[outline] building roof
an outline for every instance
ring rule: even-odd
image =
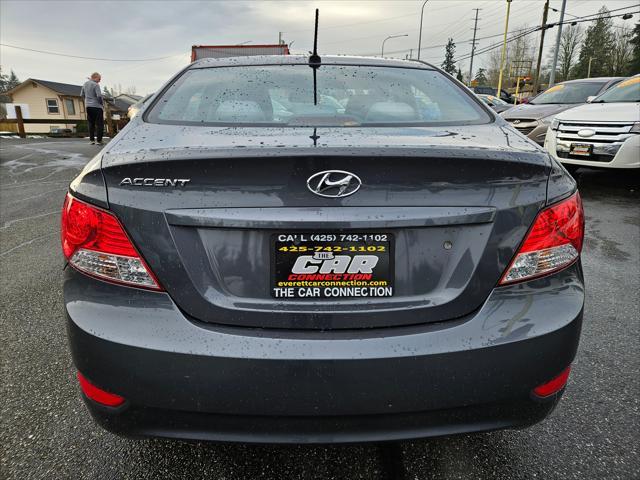
[[[143,98],[142,96],[131,94],[120,94],[116,96],[115,97],[115,98],[127,103],[130,105],[136,103]]]
[[[80,92],[82,87],[81,85],[65,84],[67,83],[56,82],[45,80],[29,78],[21,83],[17,86],[10,90],[4,93],[10,94],[21,88],[29,82],[35,82],[48,88],[52,90],[61,95],[72,96],[80,96]]]
[[[122,100],[121,98],[116,97],[114,98],[108,100],[108,101],[111,106],[113,113],[120,112],[127,113],[128,109],[131,104],[127,102]]]

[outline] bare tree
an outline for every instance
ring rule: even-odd
[[[525,27],[514,34],[516,38],[509,43],[507,49],[507,60],[508,70],[510,77],[514,77],[531,74],[531,68],[533,64],[535,51],[534,38],[529,35],[523,35],[523,32],[529,28]]]
[[[124,93],[131,95],[135,95],[136,93],[136,87],[132,85],[131,85],[127,87]]]
[[[610,59],[611,65],[611,74],[615,76],[627,74],[628,67],[633,55],[633,46],[629,40],[632,36],[632,29],[626,28],[618,28],[614,35],[613,44],[613,48]]]
[[[579,49],[579,44],[581,43],[583,33],[581,27],[578,25],[566,27],[562,32],[558,56],[559,76],[559,80],[564,81],[570,78],[571,71],[577,60]]]
[[[505,58],[504,71],[504,77],[505,81],[509,78],[509,74],[514,61],[519,65],[523,63],[531,64],[533,61],[535,48],[532,37],[528,35],[520,35],[529,28],[525,25],[522,29],[515,32],[510,36],[515,38],[509,41]],[[485,64],[486,68],[485,74],[489,85],[497,86],[499,76],[501,60],[501,48],[499,47],[488,52],[488,58]],[[505,87],[509,83],[505,82]]]
[[[498,82],[500,66],[501,56],[501,49],[495,49],[489,52],[489,57],[487,63],[487,75],[488,83],[493,86],[497,86]]]
[[[534,42],[534,38],[529,35],[525,35],[524,32],[529,29],[526,25],[521,29],[516,31],[514,34],[515,39],[508,44],[507,53],[507,59],[510,61],[523,61],[521,60],[533,61],[535,47]]]
[[[122,84],[118,83],[116,84],[114,84],[110,89],[111,92],[114,97],[119,95],[123,93],[123,91]]]

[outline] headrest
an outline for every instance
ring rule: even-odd
[[[257,102],[253,101],[230,100],[221,102],[215,113],[215,121],[226,122],[261,122],[266,120],[265,112]]]
[[[419,120],[419,116],[415,109],[406,103],[400,102],[375,102],[370,108],[366,116],[365,121],[370,122],[389,122],[402,121],[409,122]]]

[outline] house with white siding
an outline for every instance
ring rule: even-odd
[[[61,128],[73,129],[75,124],[65,123],[65,120],[86,120],[86,114],[84,101],[80,95],[82,85],[76,85],[30,78],[5,93],[10,97],[12,103],[29,105],[30,119],[51,119],[50,123],[33,124],[29,123],[25,124],[25,133],[49,133],[52,129]]]

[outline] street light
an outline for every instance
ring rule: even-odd
[[[408,34],[403,34],[399,35],[395,35],[389,36],[383,40],[382,44],[381,55],[383,58],[384,56],[384,50],[385,42],[390,39],[404,37],[408,37]]]
[[[565,11],[564,14],[574,18],[580,18],[580,17],[569,13]],[[553,12],[559,13],[560,11],[561,10],[551,7],[550,6],[550,10],[555,11]]]
[[[419,33],[419,39],[418,46],[417,59],[420,60],[421,41],[422,33],[423,16],[424,12],[424,8],[428,0],[424,0],[421,10],[420,22]]]

